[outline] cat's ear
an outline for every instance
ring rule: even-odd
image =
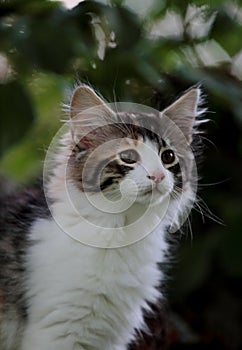
[[[114,113],[100,97],[89,86],[83,85],[76,88],[73,93],[70,106],[70,123],[72,138],[75,144],[80,144],[81,141],[81,147],[86,149],[94,146],[97,140],[100,140],[104,138],[103,128],[99,128],[106,125],[113,119],[111,119],[114,115]],[[107,131],[110,128],[107,126],[105,130]]]
[[[193,130],[194,126],[196,122],[196,117],[202,113],[198,109],[200,101],[201,91],[199,88],[194,87],[189,90],[185,93],[177,100],[172,104],[162,111],[162,115],[164,115],[172,120],[178,127],[181,130],[187,141],[190,144],[192,140]]]
[[[109,113],[111,111],[110,110],[106,105],[104,101],[88,86],[84,85],[81,86],[77,87],[74,91],[72,96],[70,108],[70,116],[71,118],[75,118],[79,115],[85,116],[83,112],[91,108],[97,107],[106,108]]]

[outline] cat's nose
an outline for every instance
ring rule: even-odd
[[[156,184],[159,183],[164,179],[165,175],[161,172],[157,173],[156,173],[152,175],[147,175],[147,178],[155,182]]]

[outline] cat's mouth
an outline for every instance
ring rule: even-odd
[[[155,187],[151,188],[143,193],[143,195],[153,195],[151,194],[156,195],[162,195],[164,194],[158,187]]]

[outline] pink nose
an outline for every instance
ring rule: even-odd
[[[165,175],[162,173],[157,173],[153,175],[147,175],[147,178],[155,182],[156,184],[159,183],[164,179]]]

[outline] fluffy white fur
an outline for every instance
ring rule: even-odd
[[[77,349],[94,350],[124,350],[129,342],[135,337],[135,329],[143,328],[143,309],[149,309],[147,302],[156,302],[160,296],[157,289],[163,277],[156,263],[163,261],[167,248],[162,227],[160,227],[141,241],[126,247],[115,249],[94,248],[83,245],[66,235],[54,220],[38,220],[32,230],[32,237],[36,242],[29,251],[28,267],[30,275],[29,286],[30,315],[21,350],[42,350],[46,349],[57,350]],[[78,219],[70,212],[70,208],[64,204],[58,208],[64,220],[78,228]],[[102,236],[102,228],[97,228],[96,235]],[[92,211],[89,215],[94,215],[93,219],[99,225],[98,219]],[[106,223],[109,224],[109,216]]]

